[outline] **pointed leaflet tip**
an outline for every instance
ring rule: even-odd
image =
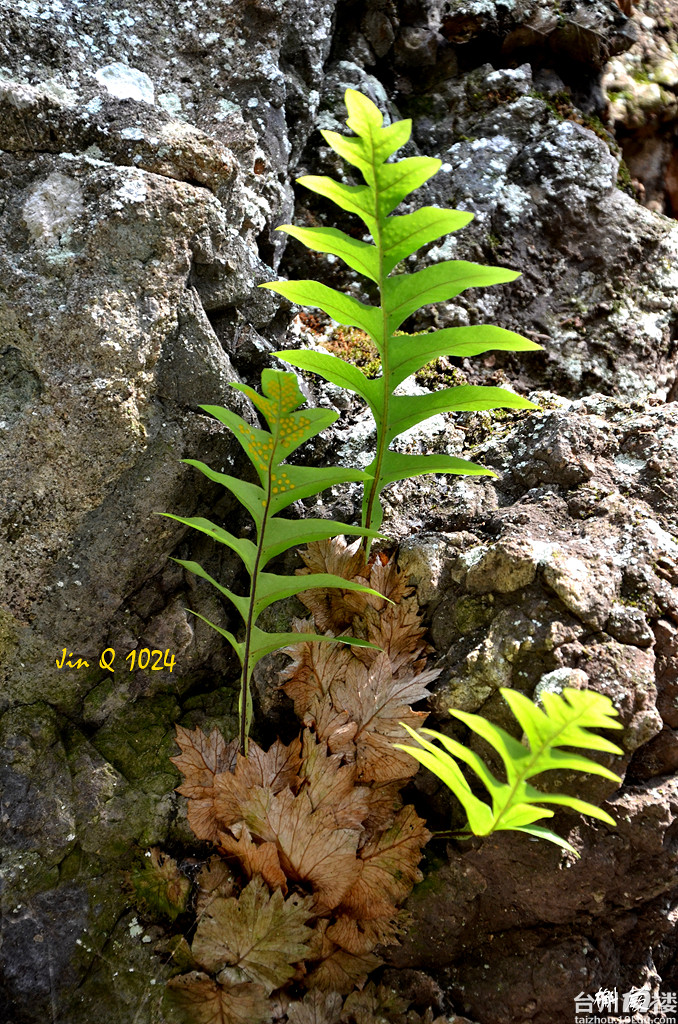
[[[349,115],[346,122],[348,127],[358,135],[370,134],[370,128],[381,128],[383,124],[383,115],[377,106],[368,97],[354,89],[347,88],[344,97],[344,101]]]

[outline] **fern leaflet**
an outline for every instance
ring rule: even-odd
[[[530,779],[548,770],[563,769],[595,774],[618,782],[620,777],[596,761],[561,747],[585,748],[613,754],[624,753],[617,745],[589,730],[597,728],[622,729],[622,725],[613,719],[618,714],[609,698],[590,690],[563,689],[562,696],[547,692],[542,693],[543,710],[519,692],[502,687],[501,692],[525,734],[526,746],[498,726],[479,715],[451,709],[450,713],[493,747],[503,761],[507,780],[502,782],[491,772],[479,754],[450,737],[428,728],[417,732],[406,725],[407,731],[421,746],[398,745],[437,775],[459,799],[468,817],[469,831],[478,836],[502,830],[520,831],[548,840],[576,853],[571,845],[556,833],[534,822],[553,816],[553,812],[541,804],[562,805],[614,825],[614,818],[594,805],[573,796],[543,792],[530,784]],[[460,760],[473,770],[489,793],[491,805],[477,797],[459,767]],[[434,737],[446,750],[423,738],[422,733]]]

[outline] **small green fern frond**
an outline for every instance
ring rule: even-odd
[[[493,747],[503,762],[506,781],[497,779],[479,754],[452,738],[430,729],[418,732],[404,726],[420,746],[398,745],[440,778],[457,797],[466,811],[470,831],[477,836],[503,830],[522,831],[551,841],[573,852],[571,845],[549,829],[533,824],[541,819],[552,817],[554,812],[542,804],[561,805],[614,826],[614,819],[603,810],[574,796],[545,793],[532,786],[529,780],[548,770],[564,769],[598,775],[616,782],[621,781],[617,775],[596,761],[561,747],[575,747],[615,754],[624,753],[618,746],[591,729],[622,729],[621,724],[614,719],[618,714],[609,698],[590,690],[564,689],[562,695],[546,692],[541,695],[543,710],[518,691],[502,688],[501,693],[524,732],[526,744],[520,742],[503,729],[479,715],[450,709],[451,714]],[[457,761],[472,769],[489,794],[491,805],[474,794]],[[430,736],[446,749],[442,749],[423,736]]]
[[[262,612],[272,603],[314,588],[337,588],[377,594],[368,587],[332,574],[285,576],[263,571],[266,565],[278,555],[297,545],[345,534],[374,538],[380,535],[371,530],[331,520],[307,519],[291,521],[276,516],[296,500],[314,495],[338,483],[366,480],[363,471],[334,467],[302,467],[285,464],[286,458],[307,440],[335,421],[338,414],[324,410],[298,408],[305,401],[294,373],[264,369],[261,394],[244,384],[231,385],[246,394],[264,417],[270,430],[254,427],[231,410],[217,406],[201,406],[232,431],[255,468],[260,486],[216,471],[196,460],[184,460],[210,479],[226,487],[250,514],[257,528],[257,542],[237,537],[204,517],[184,517],[163,513],[169,518],[202,532],[239,555],[251,579],[248,596],[237,595],[213,578],[197,561],[175,559],[182,567],[214,586],[237,610],[245,623],[243,640],[194,612],[228,641],[236,652],[242,667],[240,706],[240,748],[245,755],[252,713],[250,682],[255,664],[266,655],[285,646],[312,640],[370,647],[375,646],[359,638],[296,633],[267,633],[255,625]]]

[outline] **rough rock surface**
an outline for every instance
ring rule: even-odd
[[[583,856],[575,864],[555,850],[508,836],[469,848],[432,844],[425,881],[411,899],[412,926],[386,977],[421,1002],[489,1024],[569,1020],[577,991],[648,984],[678,990],[675,885],[678,751],[678,503],[675,224],[656,210],[676,211],[659,169],[645,174],[631,159],[632,104],[610,92],[635,53],[652,53],[652,80],[661,110],[641,120],[645,149],[662,168],[673,117],[674,7],[645,0],[632,21],[613,0],[496,3],[492,0],[245,0],[215,5],[196,0],[103,5],[64,0],[0,0],[0,837],[0,1019],[9,1023],[157,1023],[166,961],[154,952],[161,930],[135,909],[125,875],[154,843],[190,859],[193,846],[169,761],[174,724],[233,727],[235,664],[188,608],[224,622],[229,613],[168,557],[191,554],[227,583],[238,578],[238,566],[154,512],[233,517],[234,506],[179,459],[197,457],[219,468],[237,465],[234,445],[197,410],[201,403],[237,402],[227,383],[242,378],[255,384],[273,349],[297,343],[293,314],[257,283],[307,267],[309,257],[272,230],[294,214],[293,178],[309,170],[339,170],[312,132],[340,122],[344,87],[361,87],[394,115],[415,118],[414,151],[441,156],[444,169],[415,199],[474,210],[474,224],[428,251],[429,261],[457,256],[513,266],[524,274],[516,284],[470,294],[420,315],[414,326],[495,322],[543,342],[545,353],[527,358],[492,356],[436,371],[474,382],[511,383],[541,403],[538,415],[442,417],[402,441],[410,450],[465,452],[498,472],[495,480],[429,478],[391,488],[386,523],[427,607],[442,672],[434,704],[440,725],[450,703],[504,719],[498,687],[591,686],[613,697],[624,720],[625,786],[617,793],[590,782],[589,797],[606,799],[619,824],[614,832],[564,816],[558,821]],[[341,429],[308,455],[355,461],[369,443],[368,420],[344,395],[308,383],[314,397],[343,411]],[[450,803],[423,772],[417,782],[422,812],[441,828],[449,825]],[[647,183],[644,206],[621,187],[619,145],[605,127],[606,99],[632,174]],[[145,647],[176,655],[174,671],[131,671],[124,656]],[[312,274],[355,289],[338,265],[312,258]],[[328,498],[327,511],[355,515],[357,494]],[[295,216],[325,218],[328,211],[299,195]],[[116,650],[115,673],[98,664],[105,648]],[[61,653],[88,666],[57,669]]]
[[[678,421],[675,404],[655,404],[635,409],[621,400],[595,395],[532,416],[482,443],[474,454],[501,474],[472,516],[460,514],[448,495],[440,495],[433,522],[449,521],[447,531],[421,533],[401,544],[401,565],[422,582],[419,595],[429,599],[432,638],[442,670],[435,702],[443,729],[448,706],[482,712],[509,729],[511,722],[497,689],[504,685],[535,695],[540,689],[589,686],[612,697],[625,727],[623,735],[625,787],[612,795],[610,784],[591,779],[576,790],[604,803],[619,823],[615,830],[558,818],[582,858],[575,862],[561,851],[502,836],[469,850],[457,844],[436,868],[437,850],[431,849],[432,870],[409,904],[415,923],[392,960],[398,965],[449,966],[446,976],[464,1011],[495,1024],[524,1020],[549,1021],[565,1011],[579,992],[606,988],[612,976],[620,991],[661,977],[664,990],[675,986],[676,834],[678,830],[676,676],[678,597],[675,488]],[[430,791],[431,779],[421,780],[439,810],[441,828],[449,814],[444,793]],[[648,964],[648,934],[653,934],[653,960]]]
[[[674,217],[678,211],[678,163],[673,144],[678,111],[678,8],[673,1],[658,3],[653,0],[643,0],[636,4],[635,24],[638,28],[638,39],[631,49],[611,60],[601,81],[608,101],[606,120],[614,128],[639,199],[647,207]]]

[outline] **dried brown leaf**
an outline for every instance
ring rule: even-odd
[[[218,856],[214,854],[201,869],[196,878],[198,889],[196,904],[196,916],[200,917],[217,897],[226,898],[232,895],[235,884],[235,880],[229,866]]]
[[[422,877],[418,867],[422,854],[422,849],[430,837],[423,820],[418,817],[412,806],[408,805],[399,812],[392,826],[385,832],[377,836],[364,846],[360,852],[361,865],[360,876],[355,884],[342,900],[341,909],[346,915],[362,920],[394,916],[396,907],[403,903],[415,883]]]
[[[188,822],[198,839],[212,840],[216,838],[217,825],[214,807],[214,779],[219,773],[229,771],[234,762],[237,750],[237,739],[227,744],[216,728],[208,736],[198,728],[192,731],[176,725],[176,741],[182,753],[170,759],[186,778],[177,791],[188,799]]]
[[[236,769],[250,785],[268,787],[275,793],[293,784],[296,778],[300,764],[301,742],[297,736],[288,746],[277,739],[266,753],[256,744],[251,741],[246,759],[239,754]]]
[[[397,917],[382,917],[369,920],[358,920],[345,916],[341,916],[328,927],[327,935],[330,939],[347,952],[363,955],[373,951],[377,945],[385,946],[397,944],[399,937],[404,931]]]
[[[413,589],[407,577],[397,566],[395,557],[391,557],[385,564],[376,559],[371,568],[369,579],[371,588],[377,591],[396,604],[402,602],[404,598],[410,595]]]
[[[345,595],[352,592],[339,590],[335,588],[329,589],[318,588],[302,592],[298,595],[299,599],[308,609],[315,624],[314,631],[323,634],[329,634],[337,636],[344,632],[349,632],[356,637],[360,635],[355,611],[347,604]],[[356,582],[365,583],[359,576]]]
[[[283,690],[294,702],[294,710],[298,718],[303,719],[314,697],[323,697],[328,691],[333,682],[345,677],[346,671],[351,659],[351,652],[346,645],[315,642],[306,642],[283,650],[292,658],[292,663],[286,668],[283,677]],[[303,623],[303,631],[312,632],[316,629],[315,623]],[[295,626],[301,623],[301,620],[295,620]]]
[[[393,782],[370,785],[370,803],[368,815],[364,823],[364,834],[360,842],[362,847],[378,831],[383,832],[392,825],[396,815],[402,806],[402,798],[401,794],[402,780],[397,780]]]
[[[276,793],[295,782],[300,764],[301,741],[296,737],[287,747],[277,740],[267,753],[250,740],[248,757],[238,754],[234,771],[217,775],[214,782],[214,805],[216,818],[221,825],[228,827],[239,821],[246,820],[252,792],[258,788],[265,788],[272,793]]]
[[[345,760],[355,761],[355,747],[354,738],[358,728],[356,723],[351,720],[347,712],[335,709],[330,697],[314,697],[303,719],[306,726],[312,726],[319,739],[326,741],[331,752],[341,754]]]
[[[239,771],[229,772],[218,775],[215,779],[213,804],[215,819],[217,826],[214,840],[216,843],[220,825],[229,828],[241,821],[249,821],[249,812],[252,801],[262,787],[254,787],[248,783],[247,774]],[[251,830],[256,833],[256,828]]]
[[[293,895],[285,900],[280,889],[271,894],[261,879],[255,878],[247,885],[238,898],[218,899],[209,907],[198,925],[192,947],[193,956],[207,970],[215,972],[229,966],[237,967],[249,980],[261,985],[268,993],[280,987],[296,974],[293,965],[305,959],[309,951],[307,940],[313,931],[305,923],[312,914],[312,898]]]
[[[368,570],[364,560],[360,537],[348,546],[342,536],[328,541],[322,541],[310,544],[300,555],[308,568],[299,573],[330,573],[368,585]],[[331,588],[308,591],[299,595],[300,599],[312,613],[317,630],[324,633],[329,630],[335,635],[341,633],[351,624],[355,614],[354,608],[346,599],[351,592]]]
[[[188,878],[180,872],[177,862],[158,848],[152,848],[142,865],[132,870],[132,881],[137,898],[141,901],[153,912],[164,914],[173,921],[185,909],[189,892],[191,887]]]
[[[427,717],[427,713],[411,711],[410,705],[430,696],[425,684],[434,677],[434,673],[423,673],[413,678],[396,679],[392,677],[390,662],[386,654],[380,654],[368,671],[358,660],[351,663],[345,680],[332,689],[332,700],[335,708],[345,712],[359,726],[355,737],[358,780],[382,783],[410,777],[416,773],[418,766],[406,752],[394,749],[393,744],[404,741],[408,735],[400,723],[404,722],[416,730]]]
[[[315,815],[322,815],[326,826],[333,828],[345,828],[361,830],[362,824],[369,812],[371,794],[369,788],[356,785],[356,768],[354,764],[341,766],[341,755],[328,755],[326,743],[318,742],[310,730],[305,730],[303,737],[303,757],[300,772],[301,783],[300,792],[305,790]]]
[[[259,874],[271,889],[279,888],[287,892],[286,877],[281,867],[276,844],[269,842],[264,842],[259,845],[254,844],[247,826],[243,824],[239,829],[239,834],[237,838],[220,831],[218,839],[220,848],[225,855],[236,857],[248,879]]]
[[[234,762],[237,745],[237,741],[226,742],[216,727],[208,736],[198,728],[191,731],[177,724],[176,729],[176,741],[182,752],[170,759],[187,779],[181,788],[182,795],[199,798],[201,789],[211,787],[214,775],[220,772],[228,770]]]
[[[373,595],[361,592],[351,592],[345,595],[346,606],[359,616],[364,617],[374,612],[378,614],[393,606],[385,598],[396,604],[400,603],[404,597],[412,592],[412,588],[408,583],[407,578],[400,571],[392,558],[383,563],[379,556],[371,565],[368,578],[365,583],[372,589],[377,591],[384,597],[377,597]]]
[[[412,677],[425,668],[425,661],[423,665],[420,660],[433,649],[425,640],[426,629],[422,626],[416,600],[412,598],[395,605],[390,605],[380,612],[369,608],[366,614],[367,630],[367,638],[381,648],[388,655],[394,677],[403,672]]]
[[[253,793],[246,822],[252,833],[277,845],[283,870],[288,878],[312,885],[316,898],[319,913],[339,905],[343,896],[353,885],[360,871],[360,865],[356,857],[360,831],[352,828],[337,827],[333,824],[329,803],[315,812],[308,793],[304,789],[295,796],[288,788],[277,795],[260,788]]]
[[[337,947],[313,969],[306,979],[307,986],[312,989],[317,988],[321,990],[345,994],[363,986],[370,973],[384,962],[373,953],[357,955]]]
[[[300,555],[309,572],[316,574],[328,573],[337,575],[352,581],[358,577],[367,578],[368,574],[368,568],[364,556],[361,537],[348,543],[343,535],[338,537],[311,543],[304,549],[300,551]]]
[[[361,992],[352,992],[347,997],[344,1006],[343,1019],[354,1024],[373,1024],[377,1021],[401,1021],[409,1003],[392,990],[382,985],[376,986],[370,981]]]
[[[172,1020],[184,1024],[264,1024],[270,1020],[269,1000],[264,989],[256,984],[248,983],[225,986],[219,984],[202,972],[193,972],[169,979],[164,1005]]]
[[[327,931],[330,925],[330,920],[327,918],[320,918],[315,923],[314,929],[309,941],[309,951],[308,960],[313,962],[321,960],[330,955],[337,946],[327,936]]]
[[[339,1024],[343,1001],[341,996],[335,992],[322,993],[319,989],[315,989],[305,994],[303,1001],[291,1003],[287,1009],[288,1024]]]

